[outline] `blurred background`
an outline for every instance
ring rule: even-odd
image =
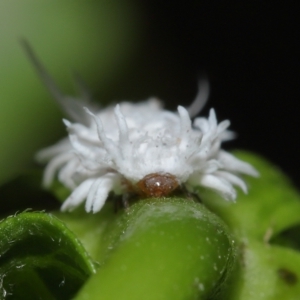
[[[196,95],[199,76],[206,73],[211,85],[210,99],[202,113],[206,116],[210,107],[215,107],[219,120],[231,119],[232,129],[238,133],[238,139],[225,146],[229,149],[240,148],[257,152],[275,163],[290,176],[296,185],[300,186],[299,169],[300,109],[297,105],[300,96],[299,35],[298,9],[291,1],[280,3],[261,1],[241,1],[234,4],[223,1],[191,1],[169,3],[157,0],[75,1],[53,1],[49,2],[16,0],[0,2],[0,34],[1,38],[0,57],[0,184],[33,164],[33,157],[37,150],[53,143],[66,133],[61,120],[63,115],[38,78],[20,45],[19,39],[24,36],[31,44],[42,61],[64,92],[77,95],[72,80],[72,72],[79,73],[90,88],[96,100],[104,104],[125,100],[139,101],[155,95],[163,100],[166,108],[175,110],[178,104],[188,105]]]

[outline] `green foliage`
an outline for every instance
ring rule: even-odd
[[[228,224],[238,241],[238,256],[236,268],[225,298],[236,300],[247,300],[254,299],[275,300],[283,299],[288,300],[299,299],[300,287],[300,213],[300,196],[287,177],[276,167],[264,159],[254,154],[239,151],[235,153],[240,158],[251,163],[260,173],[260,178],[247,178],[249,189],[248,195],[239,193],[237,203],[230,203],[225,201],[209,191],[198,190],[205,204]]]
[[[250,300],[254,299],[261,300],[295,300],[299,299],[300,291],[300,252],[292,249],[276,245],[268,244],[250,238],[240,245],[240,253],[238,263],[231,279],[232,284],[228,286],[228,292],[225,298],[232,300]]]
[[[70,299],[90,275],[95,272],[95,267],[88,254],[74,234],[60,221],[55,217],[51,215],[43,213],[30,213],[26,212],[4,219],[0,224],[0,295],[1,299]]]
[[[237,151],[234,153],[240,158],[252,164],[260,173],[260,178],[247,177],[246,181],[250,190],[246,195],[239,191],[236,203],[225,201],[217,195],[208,190],[199,189],[200,196],[203,200],[206,206],[219,215],[229,226],[235,234],[241,238],[245,236],[263,240],[271,233],[271,236],[279,233],[289,227],[300,224],[300,196],[297,190],[293,186],[288,178],[275,166],[266,160],[256,155],[247,152]]]

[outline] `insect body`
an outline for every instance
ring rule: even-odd
[[[152,174],[146,175],[144,178],[137,183],[137,186],[142,195],[149,197],[162,197],[167,196],[171,193],[176,189],[178,188],[179,184],[175,176],[172,175],[167,173],[165,174],[154,173]]]
[[[161,197],[168,196],[180,186],[192,192],[194,187],[201,186],[214,190],[227,200],[235,200],[236,194],[234,184],[247,193],[247,187],[244,181],[239,177],[239,173],[257,176],[257,171],[249,164],[238,159],[221,148],[222,142],[230,139],[234,136],[227,129],[230,124],[228,120],[218,123],[216,118],[215,111],[211,109],[208,118],[196,117],[192,122],[191,118],[195,117],[206,101],[208,94],[208,81],[200,82],[200,89],[194,102],[188,109],[178,105],[177,112],[168,111],[162,108],[161,102],[154,98],[137,104],[126,102],[100,110],[88,101],[86,93],[82,93],[83,102],[78,99],[63,96],[35,55],[27,42],[23,40],[23,46],[41,78],[59,104],[67,114],[71,121],[64,120],[69,136],[55,145],[40,151],[37,156],[38,161],[47,163],[44,175],[44,186],[50,186],[56,175],[62,184],[72,190],[71,194],[62,205],[62,210],[72,210],[85,201],[86,211],[95,213],[101,210],[110,192],[120,195],[125,195],[133,191],[144,197]]]

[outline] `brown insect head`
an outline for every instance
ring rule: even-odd
[[[142,195],[148,197],[162,197],[167,196],[176,189],[179,185],[178,181],[175,176],[172,175],[168,173],[162,174],[157,173],[153,173],[147,175],[137,183],[137,187]]]

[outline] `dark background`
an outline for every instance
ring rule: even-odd
[[[216,108],[218,120],[231,119],[231,128],[238,133],[238,139],[228,144],[227,148],[241,148],[257,152],[275,163],[289,175],[297,186],[300,187],[299,134],[300,125],[298,104],[300,95],[299,80],[299,21],[300,12],[295,2],[255,1],[240,1],[234,4],[229,1],[186,1],[182,2],[144,1],[139,3],[144,34],[142,45],[136,55],[134,64],[120,80],[119,87],[109,96],[115,99],[127,99],[140,100],[155,95],[162,99],[168,109],[176,109],[178,104],[187,105],[192,101],[197,91],[197,81],[201,73],[206,72],[211,85],[210,99],[202,113],[206,116],[210,107]]]

